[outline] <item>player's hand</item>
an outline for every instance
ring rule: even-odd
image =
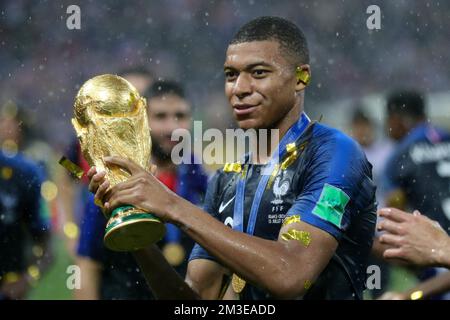
[[[170,221],[168,214],[168,208],[173,204],[174,194],[153,175],[157,167],[152,166],[149,172],[132,161],[121,157],[105,157],[105,163],[109,166],[118,166],[128,171],[131,175],[127,180],[112,187],[104,194],[104,208],[110,213],[116,208],[125,205],[130,205],[156,215],[164,221]],[[101,187],[98,188],[98,193]]]
[[[408,300],[408,298],[406,294],[398,292],[387,292],[385,293],[376,300]]]
[[[383,256],[387,259],[398,258],[419,266],[435,266],[439,265],[449,243],[449,239],[447,233],[442,229],[438,223],[422,215],[417,211],[411,214],[392,208],[386,208],[379,210],[378,214],[385,219],[378,224],[378,229],[387,233],[380,235],[380,242],[393,247],[384,251]]]

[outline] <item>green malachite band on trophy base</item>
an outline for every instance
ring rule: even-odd
[[[160,219],[152,214],[143,211],[132,206],[124,206],[117,208],[113,211],[106,227],[104,239],[105,246],[114,251],[133,251],[144,248],[162,239],[165,233],[165,226]]]

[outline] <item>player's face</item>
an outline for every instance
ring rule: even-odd
[[[393,114],[388,114],[386,126],[387,124],[387,133],[390,138],[396,141],[398,141],[402,139],[407,133],[407,129],[405,128],[403,120],[401,115],[393,113]]]
[[[296,100],[296,88],[295,67],[286,59],[285,55],[281,52],[277,41],[254,41],[229,45],[224,66],[225,78],[225,92],[233,111],[234,117],[242,129],[274,128],[295,104]]]
[[[170,154],[173,148],[179,141],[171,141],[172,132],[176,129],[180,128],[188,130],[190,129],[191,120],[190,115],[190,106],[184,99],[172,94],[162,96],[153,98],[148,101],[148,111],[149,125],[151,129],[151,135],[153,143],[158,145],[166,154]]]

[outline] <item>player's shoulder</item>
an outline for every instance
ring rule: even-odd
[[[408,135],[400,141],[391,155],[390,162],[399,163],[403,162],[403,160],[408,158],[416,152],[411,152],[418,147],[425,145],[433,145],[441,143],[448,143],[450,140],[450,133],[444,129],[424,123],[417,126],[417,127],[410,131]]]

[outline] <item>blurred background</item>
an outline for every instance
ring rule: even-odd
[[[348,0],[344,1],[270,1],[266,0],[224,1],[215,0],[89,1],[46,1],[2,0],[0,4],[0,105],[4,113],[15,114],[24,111],[20,129],[25,138],[40,142],[34,148],[35,158],[46,163],[48,183],[41,193],[48,203],[48,213],[57,236],[53,238],[55,262],[30,292],[29,299],[72,299],[72,292],[66,286],[67,266],[73,264],[73,251],[78,235],[76,212],[69,216],[62,212],[67,205],[67,192],[61,192],[64,179],[57,165],[59,158],[70,150],[75,136],[70,122],[74,98],[81,85],[94,75],[106,73],[116,74],[136,68],[144,68],[151,72],[153,79],[174,79],[183,84],[186,93],[193,106],[193,119],[203,121],[203,129],[212,128],[226,129],[234,126],[223,92],[223,61],[228,42],[239,27],[250,19],[264,15],[273,15],[287,18],[300,26],[308,38],[311,56],[312,81],[306,92],[305,109],[310,116],[352,134],[351,124],[356,107],[374,122],[376,140],[385,140],[385,114],[386,94],[397,88],[417,88],[425,95],[430,121],[450,129],[450,60],[448,56],[450,33],[450,2],[413,0],[383,1]],[[374,2],[381,8],[381,30],[368,30],[366,8]],[[74,4],[81,8],[81,30],[69,30],[66,25],[67,7]],[[407,272],[395,270],[390,287],[398,290],[408,287],[415,281]]]

